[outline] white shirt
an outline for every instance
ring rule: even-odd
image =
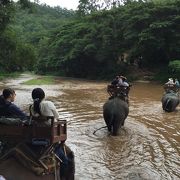
[[[119,86],[123,86],[123,83],[122,78],[119,78],[118,84]]]
[[[169,80],[166,84],[173,85],[174,85],[174,84],[173,80]]]
[[[42,100],[40,104],[40,111],[42,116],[52,116],[56,119],[60,118],[59,117],[59,113],[57,111],[55,106],[53,102],[44,100]],[[30,109],[32,115],[37,117],[38,115],[39,117],[39,114],[35,112],[34,113],[34,109],[33,104]]]
[[[40,104],[40,111],[43,116],[54,116],[54,118],[58,119],[59,117],[59,113],[57,111],[55,106],[53,102],[49,101],[42,100]]]
[[[129,85],[125,80],[123,83],[123,86],[129,87]]]
[[[0,176],[0,180],[6,180],[1,174]]]

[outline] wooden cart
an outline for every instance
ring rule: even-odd
[[[46,140],[51,144],[58,142],[66,141],[67,137],[67,124],[66,120],[61,120],[55,121],[53,117],[43,117],[43,119],[47,119],[46,120],[51,122],[49,126],[45,126],[39,125],[36,120],[41,118],[42,121],[42,117],[34,117],[30,120],[32,120],[32,123],[29,125],[24,124],[14,125],[0,124],[0,141],[6,141],[11,143],[30,142],[31,142],[36,139],[44,139]]]

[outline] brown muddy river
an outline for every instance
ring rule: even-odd
[[[134,83],[130,91],[130,112],[128,118],[126,119],[124,128],[120,130],[120,134],[115,137],[108,135],[107,129],[102,129],[93,134],[95,130],[105,125],[102,113],[102,107],[108,96],[106,89],[107,82],[86,81],[80,80],[58,78],[55,85],[41,85],[40,87],[44,89],[46,93],[47,99],[52,100],[56,106],[62,119],[66,119],[68,123],[68,137],[66,144],[74,151],[75,155],[76,169],[75,180],[158,180],[176,180],[180,179],[180,105],[175,112],[170,113],[166,113],[162,110],[161,103],[161,99],[163,91],[161,85],[149,83],[138,82]],[[7,80],[0,83],[0,90],[8,86],[15,89],[17,95],[15,103],[28,112],[28,106],[32,103],[31,96],[32,89],[39,86],[31,86],[23,85],[20,83],[34,77],[31,75],[24,74],[20,78]]]

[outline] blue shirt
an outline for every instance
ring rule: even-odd
[[[178,88],[180,88],[180,84],[178,80],[176,80],[175,83]]]
[[[8,101],[3,100],[5,101],[3,101],[2,97],[0,97],[1,101],[0,99],[0,116],[11,117],[19,118],[23,120],[24,119],[26,119],[27,115],[18,107],[14,104]]]

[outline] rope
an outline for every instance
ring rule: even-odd
[[[92,133],[94,134],[99,130],[107,127],[108,126],[104,126],[100,128],[99,128]]]
[[[57,169],[56,165],[57,166],[55,158],[55,155],[53,153],[53,158],[54,166],[54,170],[55,180],[58,180],[57,174],[57,170],[56,167]]]
[[[66,157],[67,157],[67,153],[66,148],[64,143],[63,145],[63,149]]]
[[[38,166],[40,165],[31,159],[20,150],[21,149],[15,148],[14,151],[15,149],[15,153],[19,153],[19,155],[20,155],[33,164],[33,165]]]

